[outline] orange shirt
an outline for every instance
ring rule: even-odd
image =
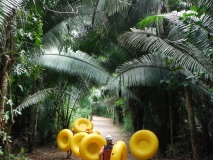
[[[101,148],[100,155],[103,154],[103,160],[110,160],[110,158],[112,150],[113,145],[111,146],[112,145],[108,146],[104,146]]]

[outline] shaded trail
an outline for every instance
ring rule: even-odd
[[[127,146],[128,151],[128,155],[127,160],[136,160],[132,155],[129,150],[129,138],[131,138],[124,134],[120,129],[119,126],[118,126],[115,124],[113,124],[113,120],[111,118],[107,118],[101,117],[93,116],[93,120],[92,121],[94,125],[94,126],[93,130],[98,130],[101,134],[104,137],[109,134],[113,137],[113,143],[114,143],[119,140],[121,140],[125,142]]]
[[[113,121],[111,118],[107,118],[95,116],[93,116],[93,118],[92,122],[94,126],[93,130],[98,130],[105,139],[105,137],[106,135],[110,134],[113,138],[113,143],[114,143],[119,140],[121,140],[125,142],[127,146],[128,151],[128,155],[127,160],[136,160],[131,154],[129,151],[129,137],[122,132],[118,125],[114,124],[113,125]],[[27,157],[28,157],[32,160],[67,160],[67,153],[65,152],[61,152],[55,143],[54,145],[41,147],[42,148],[36,148],[34,152],[35,153],[28,154]],[[73,155],[72,155],[70,160],[83,160]]]

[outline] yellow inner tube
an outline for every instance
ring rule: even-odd
[[[83,138],[80,144],[79,149],[81,158],[87,160],[99,160],[99,153],[103,145],[104,146],[106,143],[106,141],[101,135],[97,134],[89,134]]]
[[[93,133],[101,135],[100,131],[96,130],[93,130]]]
[[[57,144],[60,150],[65,152],[69,150],[70,150],[71,147],[70,146],[71,140],[73,136],[72,130],[71,132],[69,129],[64,129],[60,131],[57,137]]]
[[[130,139],[129,148],[130,146],[130,151],[135,158],[140,159],[149,159],[153,157],[156,154],[158,150],[159,144],[157,136],[151,131],[147,130],[140,130],[133,134],[131,138]]]
[[[71,149],[73,154],[78,157],[81,158],[79,150],[79,148],[81,141],[84,137],[88,135],[88,134],[84,132],[80,132],[80,133],[75,134],[72,139],[71,142]]]
[[[73,124],[73,127],[76,133],[81,132],[86,132],[86,129],[88,129],[92,130],[93,128],[93,123],[89,120],[85,118],[80,118],[76,120],[75,120]]]
[[[122,141],[117,141],[114,145],[112,150],[110,160],[126,160],[127,158],[127,148],[126,144]]]

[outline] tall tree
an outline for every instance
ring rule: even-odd
[[[15,37],[14,32],[16,25],[15,21],[16,19],[17,9],[20,4],[20,0],[14,0],[9,2],[5,0],[4,2],[4,0],[0,2],[1,9],[0,16],[0,32],[1,38],[0,42],[1,46],[0,51],[0,90],[1,93],[0,98],[0,118],[1,122],[5,112],[5,99],[9,99],[7,93],[7,89],[9,82],[10,69],[15,62],[16,60],[16,54],[14,46],[14,41]]]

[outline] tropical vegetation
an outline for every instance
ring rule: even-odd
[[[0,144],[2,157],[10,159],[12,154],[16,154],[15,139],[27,140],[27,151],[31,152],[39,145],[44,145],[54,139],[59,130],[71,127],[73,120],[78,117],[86,117],[92,119],[92,115],[109,116],[115,118],[115,122],[122,124],[127,131],[135,132],[141,129],[149,129],[155,132],[160,142],[158,157],[163,158],[205,160],[213,159],[213,95],[213,19],[213,0],[105,0],[0,0],[0,118]]]

